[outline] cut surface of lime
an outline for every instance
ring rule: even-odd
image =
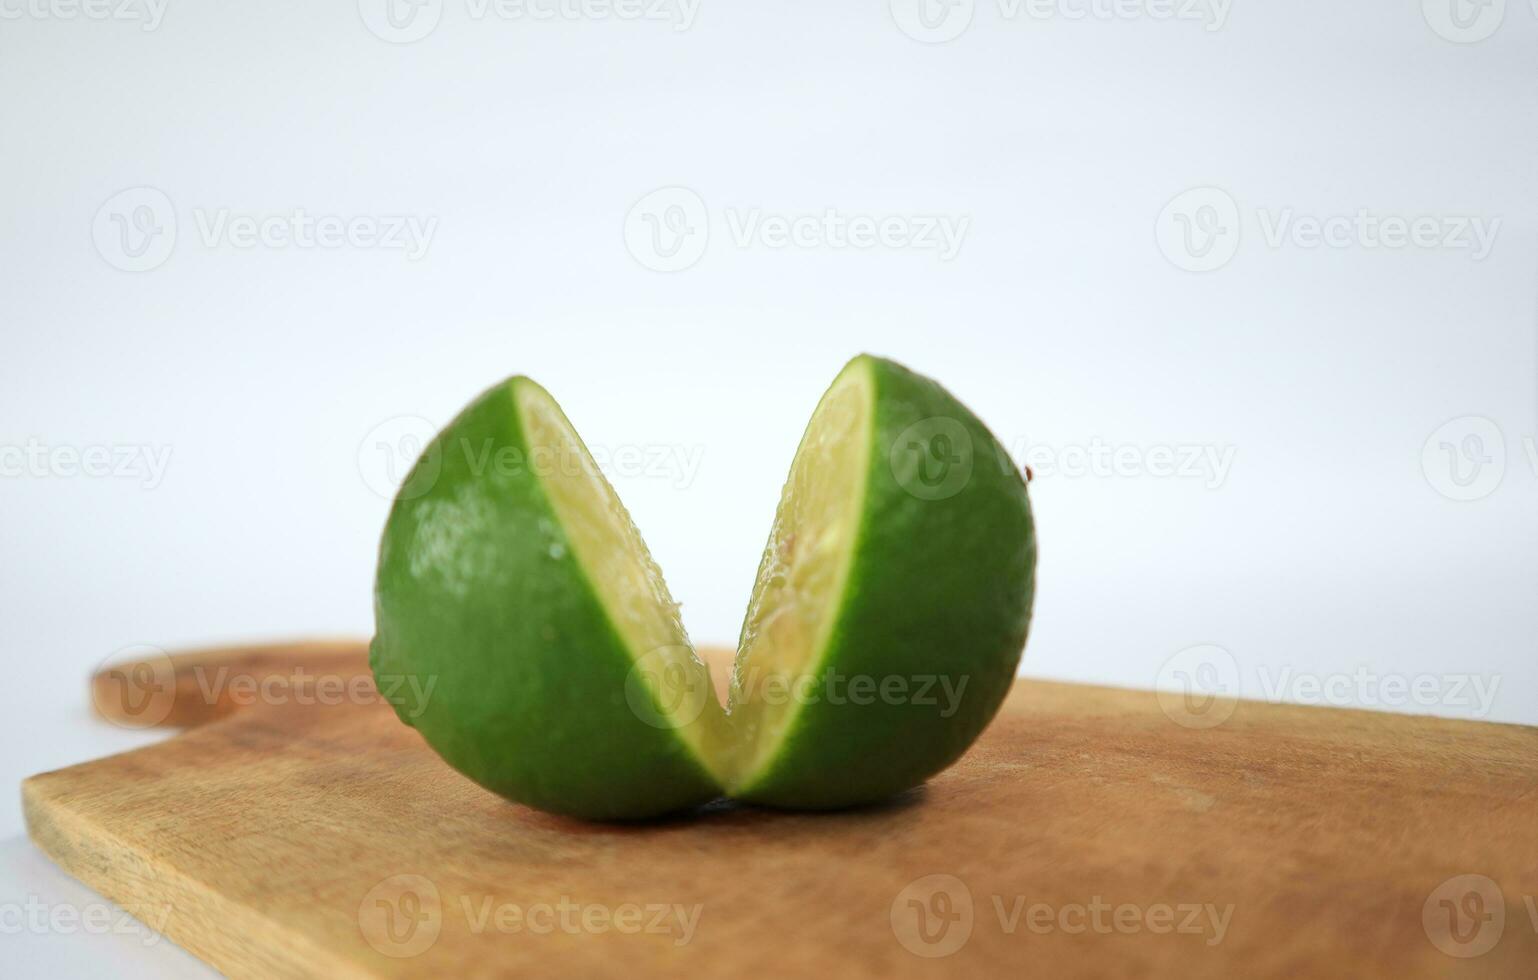
[[[757,575],[743,627],[731,685],[733,744],[722,765],[729,788],[749,780],[778,748],[790,721],[808,700],[804,688],[826,646],[852,558],[863,503],[868,464],[874,388],[865,364],[857,361],[839,375],[814,412],[795,455]]]
[[[555,400],[539,385],[520,378],[513,388],[530,446],[530,465],[541,481],[576,559],[636,664],[627,681],[627,703],[651,726],[677,730],[708,766],[718,753],[720,714],[707,669],[694,650],[663,576],[623,504]]]

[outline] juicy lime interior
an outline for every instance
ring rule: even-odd
[[[688,740],[703,761],[709,763],[714,749],[705,744],[720,709],[705,666],[695,654],[664,579],[626,509],[554,399],[534,382],[520,381],[514,388],[529,450],[527,464],[541,481],[574,555],[562,555],[564,546],[552,527],[550,549],[551,558],[569,557],[579,562],[613,624],[639,664],[635,676],[650,689],[656,713]],[[705,724],[694,723],[703,714]]]
[[[874,391],[869,368],[857,360],[836,379],[815,410],[795,455],[758,572],[743,627],[732,678],[730,705],[734,732],[732,757],[725,763],[728,785],[741,785],[772,758],[783,734],[808,696],[805,687],[819,667],[842,595],[857,537],[869,463]]]

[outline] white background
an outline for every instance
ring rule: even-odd
[[[428,1],[397,39],[379,3],[193,4],[99,21],[40,0],[0,0],[0,179],[6,189],[0,237],[0,463],[0,647],[12,689],[0,726],[0,838],[22,832],[15,787],[24,776],[148,741],[90,719],[84,679],[117,649],[370,632],[372,564],[386,506],[384,442],[409,450],[410,416],[441,423],[502,376],[529,373],[557,396],[591,445],[690,455],[698,469],[613,473],[700,641],[733,642],[787,463],[817,396],[847,358],[863,350],[892,356],[948,385],[1038,474],[1032,488],[1041,552],[1036,621],[1021,670],[1027,675],[1151,688],[1173,654],[1199,643],[1223,647],[1242,693],[1308,701],[1310,676],[1348,703],[1538,724],[1538,447],[1538,289],[1538,4],[1200,4],[1168,19],[1156,0],[1077,18],[1088,0],[1017,9],[1004,0],[933,6],[928,28],[906,2],[703,4],[660,8],[671,20],[502,18],[473,0]],[[959,250],[738,242],[733,230],[756,215],[966,220]],[[410,216],[433,233],[420,257],[379,242],[327,247],[206,235],[218,217],[283,218],[296,212],[352,220]],[[1358,215],[1496,227],[1488,252],[1456,242],[1394,247],[1336,221],[1337,245],[1316,244],[1295,224]],[[159,477],[79,475],[54,450],[170,453]],[[1232,454],[1222,478],[1151,473],[1162,446]],[[1384,698],[1374,682],[1430,676],[1431,703]],[[1075,469],[1094,446],[1130,447],[1122,472]],[[686,217],[677,272],[645,243]]]

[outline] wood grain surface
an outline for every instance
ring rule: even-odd
[[[489,795],[448,768],[372,694],[361,643],[328,643],[212,651],[116,667],[94,681],[97,711],[119,722],[195,726],[154,746],[27,779],[22,788],[30,835],[66,871],[128,908],[153,910],[170,938],[232,977],[468,976],[655,977],[693,969],[710,976],[1373,977],[1538,976],[1538,728],[1249,702],[1174,702],[1169,695],[1033,681],[1018,682],[999,718],[961,762],[923,788],[882,806],[834,814],[793,814],[721,803],[689,816],[638,825],[592,825],[548,816]]]

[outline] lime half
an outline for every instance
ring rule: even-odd
[[[887,360],[862,355],[845,366],[815,410],[793,460],[745,617],[728,705],[733,733],[719,766],[729,794],[747,800],[798,808],[831,808],[877,800],[917,784],[957,759],[993,717],[1012,683],[1026,636],[1034,591],[1035,539],[1025,482],[998,442],[979,420],[939,385]]]
[[[370,657],[381,691],[392,697],[398,714],[453,766],[500,795],[550,811],[589,818],[634,818],[660,814],[709,800],[721,792],[709,765],[724,720],[705,666],[697,657],[659,570],[622,504],[560,408],[542,387],[517,376],[482,394],[433,440],[392,508],[383,537],[376,586],[376,631]]]

